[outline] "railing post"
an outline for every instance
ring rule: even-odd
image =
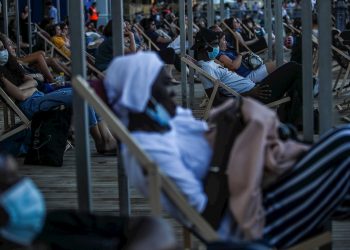
[[[302,28],[303,32],[302,39],[302,70],[303,74],[302,78],[303,86],[303,132],[304,140],[309,142],[313,142],[314,129],[313,110],[313,91],[312,80],[313,69],[312,68],[312,36],[311,7],[311,1],[302,1]]]
[[[4,25],[4,32],[7,37],[8,35],[8,0],[3,0],[2,3],[2,10]]]
[[[192,7],[193,1],[191,0],[187,0],[187,4],[188,22],[187,32],[188,36],[188,44],[189,48],[191,48],[193,44],[193,14]],[[191,67],[189,70],[189,81],[188,79],[189,85],[189,105],[192,110],[194,107],[194,71]],[[194,50],[189,50],[189,53],[192,58],[194,53],[193,51]]]
[[[74,121],[76,141],[76,164],[77,178],[78,200],[79,209],[85,211],[91,211],[92,207],[91,180],[90,144],[89,142],[87,114],[87,106],[85,101],[78,94],[74,92],[73,103]],[[84,29],[83,28],[84,20],[83,13],[83,1],[70,1],[69,9],[74,10],[75,14],[70,16],[71,39],[72,77],[79,75],[86,79],[86,62],[85,57],[82,51],[85,51],[85,41],[83,33]]]
[[[319,33],[319,82],[320,86],[319,93],[319,103],[320,125],[320,134],[325,132],[332,127],[333,123],[332,85],[331,72],[332,57],[331,56],[331,1],[318,1],[318,5],[319,9],[318,13]]]
[[[124,23],[123,16],[123,1],[112,1],[111,9],[112,13],[113,39],[113,53],[114,57],[118,56],[122,56],[124,53],[124,36],[123,21]],[[118,162],[118,177],[119,193],[120,215],[125,216],[130,216],[130,204],[129,185],[126,173],[124,168],[120,150],[118,148],[118,153],[119,157]]]
[[[181,0],[179,0],[179,11],[180,31],[180,46],[181,54],[180,52],[181,57],[184,57],[186,53],[186,47],[185,49],[186,43],[185,22],[185,1]],[[186,65],[185,63],[181,61],[181,81],[182,105],[183,107],[187,107],[187,80]]]
[[[276,63],[278,67],[283,65],[284,60],[283,49],[283,33],[282,14],[282,0],[276,0],[274,1],[275,13],[275,30],[276,36],[275,43],[276,59]]]

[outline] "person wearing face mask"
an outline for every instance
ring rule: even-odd
[[[9,96],[14,99],[19,107],[29,119],[32,119],[35,113],[43,111],[49,111],[61,105],[63,105],[68,108],[72,106],[72,88],[64,88],[56,90],[46,94],[37,89],[37,82],[31,77],[26,75],[22,67],[18,63],[15,57],[7,53],[0,40],[0,85]],[[106,125],[99,117],[92,108],[88,107],[88,111],[90,132],[95,142],[96,148],[98,153],[102,153],[115,152],[116,142]]]
[[[0,245],[14,248],[20,246],[29,246],[41,231],[43,227],[45,218],[45,205],[43,197],[41,193],[32,180],[20,177],[18,173],[17,164],[12,157],[4,155],[0,155]]]
[[[350,126],[348,125],[330,130],[312,146],[277,135],[277,128],[280,124],[274,112],[250,98],[236,98],[240,100],[239,109],[245,126],[239,134],[230,149],[231,155],[226,171],[230,195],[228,212],[224,214],[217,230],[221,240],[239,242],[243,240],[262,239],[271,246],[283,250],[316,234],[323,223],[333,217],[348,218],[350,213],[349,199],[350,151]],[[210,161],[215,152],[208,136],[216,123],[208,124],[204,121],[194,119],[190,110],[176,106],[167,88],[168,84],[162,63],[154,53],[138,53],[133,55],[115,58],[108,69],[104,83],[109,104],[124,125],[128,127],[134,140],[153,162],[158,166],[160,171],[172,181],[190,205],[200,213],[204,212],[209,201],[204,189],[204,180],[209,170]],[[129,148],[122,144],[124,164],[130,182],[147,196],[148,186],[147,177]],[[261,190],[263,178],[261,170],[271,171],[278,176],[273,183]],[[212,115],[219,110],[232,117],[235,100],[231,99],[213,111]],[[177,208],[162,194],[161,204],[174,216],[179,215]],[[251,147],[260,147],[259,152],[252,157]],[[247,188],[252,191],[249,196],[241,195],[241,191]],[[240,208],[241,218],[233,211]],[[244,210],[243,203],[254,210]],[[254,169],[249,168],[252,162],[257,164]],[[226,128],[230,129],[235,124],[228,124]],[[242,155],[241,147],[248,151]],[[209,120],[213,122],[215,118],[211,116]],[[227,138],[227,133],[221,130]],[[251,180],[255,183],[252,187]]]
[[[195,50],[195,56],[201,68],[214,77],[232,89],[244,96],[250,96],[264,103],[269,103],[280,99],[286,94],[290,96],[292,101],[287,104],[288,106],[287,110],[288,114],[284,121],[297,125],[301,122],[302,112],[301,108],[302,94],[302,81],[301,66],[296,63],[289,63],[282,66],[258,82],[254,82],[248,78],[243,77],[232,71],[216,63],[214,60],[220,54],[219,41],[219,33],[207,29],[203,29],[195,36],[195,43],[192,49]],[[211,81],[202,76],[201,77],[202,84],[206,90],[214,87]],[[223,96],[231,96],[226,90],[218,89]]]

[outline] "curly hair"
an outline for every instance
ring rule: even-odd
[[[16,57],[14,56],[9,52],[9,56],[8,61],[4,66],[0,66],[0,74],[1,74],[15,85],[18,86],[22,84],[25,73],[24,69],[23,68],[18,62]],[[3,34],[0,34],[0,40],[8,51],[10,51],[11,42],[7,36]]]

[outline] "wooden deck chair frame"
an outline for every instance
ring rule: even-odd
[[[156,165],[138,145],[121,122],[105,103],[101,99],[81,76],[73,77],[73,87],[82,98],[87,101],[90,106],[94,108],[105,121],[111,130],[111,132],[115,134],[121,142],[125,144],[134,155],[139,162],[141,166],[146,173],[149,180],[149,195],[152,213],[159,216],[161,211],[160,196],[162,190],[179,210],[186,216],[188,222],[185,226],[199,233],[200,237],[207,242],[218,240],[219,238],[216,232],[200,214],[188,204],[188,202],[169,178],[161,173]],[[330,232],[325,232],[290,248],[289,250],[307,250],[327,244],[332,241]]]
[[[149,49],[153,48],[152,47],[152,46],[158,51],[160,51],[159,47],[152,41],[148,35],[144,32],[143,28],[138,25],[140,24],[135,23],[134,26],[142,35],[148,42]]]
[[[21,131],[30,127],[31,122],[26,116],[19,108],[14,102],[0,86],[0,96],[4,101],[4,105],[5,105],[16,114],[17,114],[23,124],[11,130],[7,131],[0,135],[0,141],[2,141]],[[12,125],[14,125],[14,121],[12,121]],[[4,110],[4,112],[9,112],[6,110]],[[6,115],[8,114],[3,114]]]
[[[182,61],[186,63],[189,67],[193,68],[195,71],[209,80],[213,83],[213,90],[206,108],[204,114],[204,119],[207,120],[209,115],[210,109],[211,109],[216,95],[219,88],[223,88],[224,89],[234,96],[240,96],[240,94],[227,86],[223,83],[217,79],[212,76],[196,64],[194,59],[188,55],[185,55],[187,56],[181,58]],[[290,97],[286,97],[279,100],[267,104],[268,107],[275,107],[280,105],[286,102],[290,101]]]
[[[266,48],[261,50],[257,52],[252,52],[252,50],[244,43],[240,40],[235,32],[223,21],[220,23],[235,37],[236,43],[236,50],[238,54],[239,52],[239,44],[240,44],[245,48],[246,48],[248,52],[254,53],[256,54],[260,54],[266,51],[268,49]]]
[[[73,88],[87,101],[89,105],[95,109],[98,114],[102,117],[107,124],[113,134],[117,136],[120,141],[125,144],[134,155],[139,162],[143,169],[147,174],[149,181],[149,194],[151,207],[153,215],[160,215],[161,211],[160,199],[161,189],[174,204],[183,214],[187,218],[188,222],[187,227],[196,231],[207,242],[213,241],[218,239],[218,235],[215,231],[194,208],[189,205],[187,201],[168,177],[164,176],[159,170],[155,163],[151,161],[146,154],[138,145],[121,122],[105,103],[100,99],[86,81],[82,77],[78,76],[78,77],[73,78]]]
[[[193,21],[193,28],[197,29],[199,32],[200,28],[197,26],[199,25],[196,25]],[[171,27],[170,23],[164,18],[163,20],[167,25],[167,26]],[[176,25],[174,23],[175,28],[180,32],[180,28]]]

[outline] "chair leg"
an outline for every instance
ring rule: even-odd
[[[190,231],[186,228],[184,226],[183,231],[183,238],[184,242],[183,240],[184,248],[186,250],[190,250],[191,248],[192,243],[191,240],[191,235]]]

